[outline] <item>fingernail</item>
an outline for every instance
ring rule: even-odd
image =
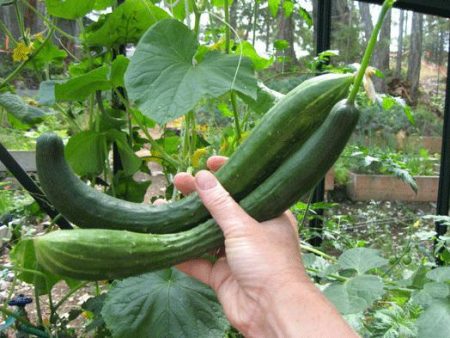
[[[201,170],[203,171],[198,172],[195,177],[197,185],[201,190],[208,190],[213,188],[217,185],[217,181],[213,174],[205,170]]]

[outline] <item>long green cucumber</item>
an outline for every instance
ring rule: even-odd
[[[33,239],[38,262],[46,269],[57,274],[77,279],[90,280],[116,279],[164,268],[201,255],[223,244],[223,233],[212,218],[192,229],[174,234],[155,235],[113,230],[98,229],[60,230]],[[242,200],[240,204],[251,215],[261,221],[279,215],[315,185],[325,174],[333,164],[345,146],[358,120],[359,112],[353,105],[347,105],[345,101],[341,101],[333,109],[325,121],[300,149],[289,157],[267,180]]]
[[[235,199],[239,200],[245,196],[263,181],[294,151],[300,148],[311,135],[323,122],[334,104],[345,97],[353,80],[353,75],[326,74],[306,81],[282,98],[264,117],[248,138],[217,174],[219,180]],[[102,193],[83,183],[72,171],[64,159],[64,148],[61,140],[55,135],[45,134],[38,139],[36,156],[38,172],[41,186],[50,201],[61,214],[81,228],[97,228],[120,229],[146,233],[172,233],[188,229],[207,219],[209,215],[196,194],[192,195],[177,202],[157,207],[124,201]]]

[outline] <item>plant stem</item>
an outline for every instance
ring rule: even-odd
[[[195,18],[194,27],[194,31],[196,38],[198,38],[200,25],[201,14],[203,14],[199,10],[196,4],[196,1],[194,0],[192,2],[192,6]]]
[[[28,39],[25,34],[25,29],[24,24],[23,17],[19,8],[19,5],[17,1],[15,1],[14,4],[15,11],[16,13],[16,17],[19,29],[22,37],[25,43],[28,45],[30,41],[28,41]]]
[[[35,305],[36,309],[36,313],[37,317],[38,325],[41,326],[43,325],[42,313],[41,311],[40,300],[37,288],[35,286],[34,291]]]
[[[241,139],[241,129],[239,119],[239,115],[237,109],[236,95],[235,95],[234,91],[231,91],[230,96],[233,112],[234,121],[235,125],[236,137],[237,144],[239,144]]]
[[[72,289],[67,293],[54,305],[52,314],[50,315],[53,316],[54,314],[61,305],[71,296],[79,290],[89,284],[89,282],[84,282],[82,283],[81,283],[74,288]]]
[[[330,278],[343,282],[346,282],[349,278],[334,274],[328,274],[323,277]],[[313,268],[309,267],[310,268],[306,268],[307,271],[315,273],[319,273],[322,272],[318,269]]]
[[[370,61],[375,47],[377,42],[377,39],[386,15],[393,5],[396,0],[385,0],[380,13],[378,19],[371,36],[364,54],[359,71],[358,70],[357,76],[354,82],[352,90],[346,101],[350,104],[354,104],[356,97],[364,77],[365,73]]]
[[[334,262],[336,261],[336,258],[325,253],[315,248],[308,245],[300,244],[300,247],[302,250],[310,252]]]
[[[42,49],[45,45],[46,43],[51,37],[53,33],[53,30],[50,30],[42,44],[31,54],[27,60],[25,60],[0,83],[0,89],[2,88],[16,77],[23,69]]]
[[[255,46],[256,34],[256,28],[257,14],[259,6],[259,1],[255,1],[254,4],[253,18],[252,31],[252,44],[253,48]]]

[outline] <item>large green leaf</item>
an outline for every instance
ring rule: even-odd
[[[67,52],[63,50],[58,48],[51,40],[44,41],[44,46],[40,49],[39,53],[34,56],[30,62],[29,67],[36,71],[36,70],[42,70],[46,67],[50,65],[50,64],[61,65],[63,61],[67,56]],[[42,42],[38,41],[34,42],[34,49],[40,48]]]
[[[164,123],[180,116],[191,110],[202,97],[208,96],[217,97],[233,89],[256,99],[256,81],[250,61],[244,58],[239,65],[239,57],[213,52],[206,53],[201,61],[194,59],[198,46],[194,33],[179,21],[171,19],[167,19],[159,22],[149,29],[140,41],[132,58],[125,76],[125,84],[130,97],[139,105],[142,113],[160,123]]]
[[[58,82],[54,80],[46,80],[48,81],[44,81],[40,82],[39,87],[38,96],[38,100],[41,105],[46,105],[50,106],[55,104],[56,103],[55,92],[55,84]]]
[[[273,64],[274,60],[273,58],[267,59],[259,55],[252,44],[248,41],[244,41],[237,45],[235,52],[236,55],[241,55],[248,58],[252,61],[255,70],[261,70],[269,67]]]
[[[17,277],[21,280],[25,282],[33,285],[39,295],[46,295],[56,283],[64,279],[70,288],[76,287],[80,282],[65,278],[51,273],[43,269],[38,263],[35,253],[34,245],[32,239],[23,239],[16,245],[14,247],[10,254],[11,261],[13,262],[18,271]]]
[[[123,87],[124,85],[124,76],[130,60],[126,57],[122,55],[118,55],[116,59],[112,62],[111,67],[110,76],[110,80],[112,84],[113,87]]]
[[[361,275],[350,279],[342,284],[336,283],[329,285],[324,291],[325,296],[331,301],[342,314],[351,314],[363,311],[370,307],[372,304],[384,294],[384,285],[382,281],[378,276],[370,275]]]
[[[418,292],[414,295],[412,299],[414,303],[426,307],[434,303],[438,299],[447,298],[450,294],[450,286],[446,284],[442,283],[434,282],[429,282],[424,285],[423,289]]]
[[[108,327],[115,337],[170,337],[199,338],[206,337],[210,338],[222,337],[229,326],[212,290],[205,285],[189,277],[175,269],[170,269],[126,279],[118,283],[110,290],[102,310],[102,315]]]
[[[91,46],[105,46],[110,47],[128,43],[137,43],[146,30],[156,22],[169,16],[164,10],[156,6],[150,0],[127,0],[119,6],[111,13],[104,16],[99,21],[88,28],[84,37],[85,43]]]
[[[48,13],[53,16],[68,19],[74,19],[81,18],[94,9],[96,2],[92,0],[45,0],[46,5]]]
[[[446,266],[448,267],[439,267],[428,272],[426,276],[428,278],[437,282],[450,282],[450,266]]]
[[[106,137],[104,134],[93,131],[84,131],[75,135],[70,138],[65,149],[65,157],[74,171],[76,173],[81,176],[88,175],[93,175],[101,173],[104,167],[106,156],[105,152],[106,146]]]
[[[188,9],[189,13],[193,13],[193,1],[195,0],[187,0],[182,1],[176,0],[168,0],[164,3],[166,3],[168,8],[175,18],[182,21],[186,18],[186,1],[188,2]]]
[[[351,269],[356,270],[359,274],[363,274],[371,269],[380,267],[385,265],[389,262],[380,256],[377,250],[366,248],[352,248],[354,249],[346,250],[338,259],[339,268],[343,270],[347,269]]]
[[[98,90],[107,90],[112,88],[111,82],[109,79],[109,74],[110,70],[108,66],[105,65],[95,69],[83,75],[72,78],[63,83],[55,83],[55,97],[57,101],[81,101],[88,97],[91,94]]]
[[[40,102],[44,102],[47,104],[52,104],[56,101],[81,101],[87,98],[90,94],[94,94],[96,91],[107,90],[114,88],[124,86],[124,75],[129,63],[129,59],[120,55],[112,62],[111,66],[105,65],[99,67],[80,75],[71,78],[65,81],[45,81],[41,83],[39,92]]]
[[[51,289],[61,278],[45,271],[39,266],[37,261],[32,240],[22,240],[15,246],[10,255],[12,261],[17,268],[27,270],[18,273],[18,278],[26,283],[33,284],[39,294],[43,295],[48,293]]]
[[[109,7],[113,6],[116,2],[116,0],[96,0],[95,3],[94,9],[97,10],[101,10],[106,8]]]
[[[445,301],[440,301],[436,302],[428,308],[425,312],[421,314],[416,324],[418,328],[418,337],[423,338],[446,338],[450,337],[450,303],[448,299]]]
[[[0,94],[0,108],[4,109],[15,118],[21,122],[27,124],[34,124],[42,121],[44,117],[48,114],[42,110],[36,107],[27,104],[22,100],[20,96],[7,92]]]
[[[257,92],[257,99],[255,100],[249,97],[242,94],[239,95],[241,98],[251,109],[260,114],[264,114],[282,98],[285,96],[277,91],[271,89],[266,86],[261,82],[259,82]]]

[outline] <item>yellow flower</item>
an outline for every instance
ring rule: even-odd
[[[27,60],[28,60],[29,56],[32,52],[33,50],[33,44],[27,45],[23,42],[18,42],[15,48],[14,48],[12,57],[14,62],[21,62]]]
[[[207,132],[208,130],[208,125],[204,124],[199,125],[196,127],[198,127],[198,131],[203,134]]]
[[[225,39],[223,37],[220,39],[214,44],[210,46],[209,47],[210,50],[220,50],[224,44],[225,43]]]
[[[40,42],[43,42],[44,40],[44,36],[42,32],[38,32],[40,33],[37,33],[33,35],[34,39],[35,39]]]
[[[32,98],[24,98],[24,101],[29,105],[34,106],[38,106],[39,104],[39,102]]]
[[[208,152],[207,148],[200,148],[196,150],[192,156],[192,166],[195,168],[199,167],[200,163],[200,161]]]
[[[184,120],[184,116],[175,119],[167,124],[167,127],[175,129],[181,129]]]

